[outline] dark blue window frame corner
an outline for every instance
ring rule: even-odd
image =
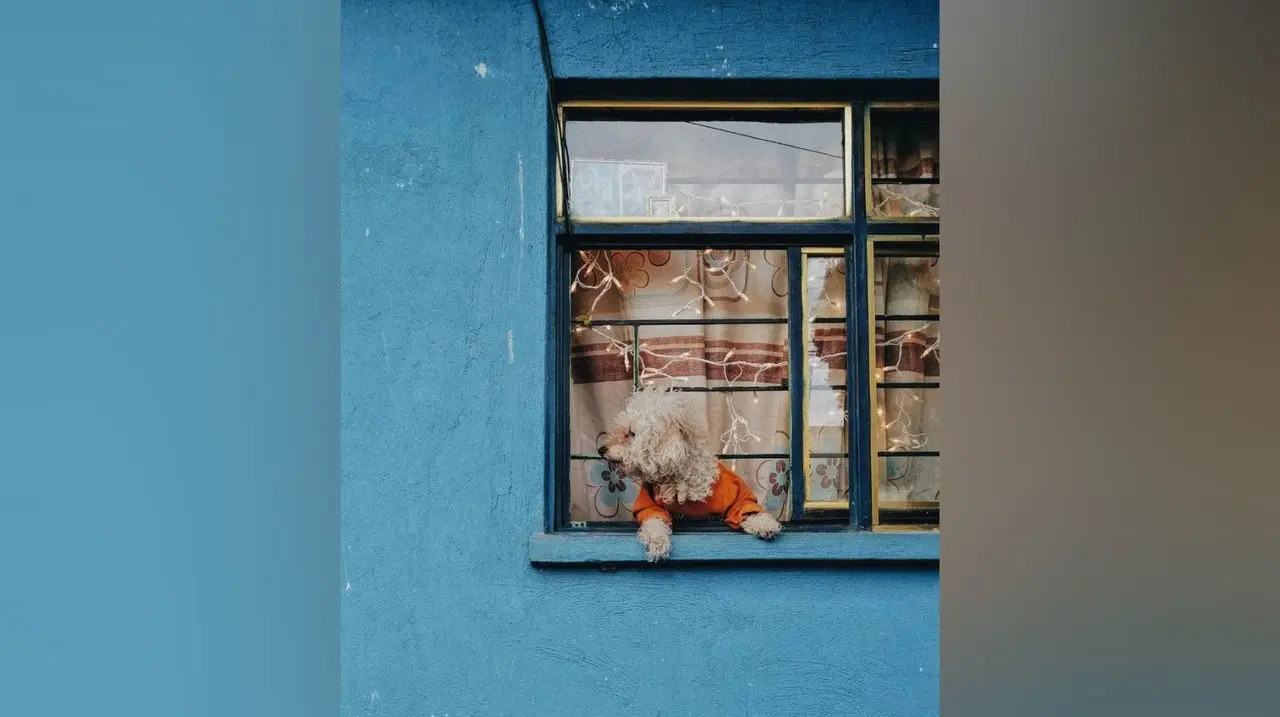
[[[737,532],[680,532],[678,527],[673,536],[672,554],[668,559],[655,563],[648,563],[634,532],[587,533],[541,532],[530,536],[529,561],[535,567],[570,567],[673,566],[726,564],[787,565],[801,564],[848,565],[918,565],[937,568],[940,563],[940,533],[936,531],[875,532],[851,529],[835,531],[785,531],[770,542]]]

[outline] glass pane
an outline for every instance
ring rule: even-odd
[[[871,196],[868,207],[869,219],[900,218],[925,219],[940,219],[940,207],[939,184],[872,183]]]
[[[789,454],[789,394],[784,391],[762,391],[758,392],[700,392],[692,394],[693,399],[702,401],[706,408],[707,423],[710,431],[711,450],[719,454]]]
[[[937,257],[895,257],[876,259],[874,272],[875,313],[882,318],[876,321],[876,365],[878,381],[938,381],[940,376],[939,320],[940,316],[940,272]]]
[[[940,310],[940,277],[939,258],[935,256],[918,256],[914,257],[880,257],[876,259],[874,278],[876,313],[896,316],[934,314]]]
[[[811,386],[808,392],[808,443],[810,451],[816,453],[847,453],[848,435],[847,429],[848,411],[846,390]]]
[[[805,496],[806,502],[848,500],[848,469],[847,452],[849,439],[847,395],[846,390],[811,384],[808,390],[807,435],[807,448],[809,455],[809,470]]]
[[[680,387],[725,389],[784,388],[788,374],[788,345],[786,324],[780,323],[760,324],[723,324],[646,325],[639,327],[639,375],[642,382]]]
[[[790,519],[790,472],[789,459],[774,459],[740,459],[726,460],[725,464],[743,478],[746,483],[751,486],[760,505],[780,520]]]
[[[810,321],[817,319],[839,319],[845,316],[845,299],[847,291],[847,282],[845,264],[843,254],[824,254],[810,253],[805,255],[806,315]]]
[[[939,320],[912,320],[908,321],[876,321],[876,380],[881,383],[922,382],[940,382],[940,349]]]
[[[574,322],[570,334],[570,432],[571,454],[570,519],[589,522],[629,520],[634,491],[594,456],[606,430],[633,390],[635,379],[689,390],[687,399],[704,407],[713,452],[746,457],[725,459],[772,509],[784,510],[789,487],[789,467],[777,468],[778,456],[790,453],[790,394],[785,389],[788,370],[786,253],[782,251],[659,250],[647,251],[582,250],[571,258],[574,279],[570,300]],[[713,324],[706,321],[744,321],[748,323]]]
[[[847,394],[844,388],[847,382],[847,350],[846,315],[847,275],[843,254],[808,253],[804,258],[805,306],[807,341],[806,351],[807,447],[809,458],[805,503],[848,500],[848,417]]]
[[[809,477],[805,493],[806,504],[816,502],[848,502],[848,460],[846,456],[810,455]],[[834,508],[826,508],[830,510],[839,510]]]
[[[934,315],[940,313],[940,259],[936,256],[876,258],[873,278],[875,297],[875,313],[892,317]]]
[[[871,116],[871,144],[869,156],[871,183],[868,213],[869,218],[912,218],[935,219],[940,217],[939,184],[927,181],[939,178],[939,123],[936,109],[926,110],[873,110]],[[894,182],[895,179],[918,180],[914,182]]]
[[[605,461],[598,459],[572,459],[570,464],[569,517],[570,522],[626,522],[634,520],[631,508],[637,495],[637,487],[634,482],[618,474]]]
[[[878,422],[878,436],[875,444],[882,452],[941,452],[940,425],[938,418],[939,388],[917,388],[915,383],[909,387],[882,388],[876,391],[876,411]]]
[[[870,169],[873,180],[885,178],[939,178],[939,117],[936,109],[873,109],[871,113],[871,136]]]
[[[571,308],[573,317],[595,321],[613,320],[680,321],[710,319],[745,319],[758,318],[785,320],[787,313],[787,271],[785,250],[767,250],[692,249],[686,250],[584,250],[574,253],[572,265]]]
[[[882,512],[887,508],[902,507],[910,503],[940,503],[939,458],[928,456],[895,456],[878,458],[880,479],[878,493],[879,506]]]
[[[810,388],[819,387],[842,386],[846,384],[846,366],[847,354],[845,318],[846,314],[845,299],[847,288],[847,277],[844,258],[839,255],[810,255],[805,256],[805,310],[807,341],[807,384]],[[810,403],[823,399],[810,394]]]
[[[614,326],[584,327],[576,326],[570,334],[570,455],[596,456],[599,441],[606,431],[609,420],[620,411],[633,389],[633,359],[631,353],[633,332],[630,327]]]
[[[614,110],[600,113],[572,110],[567,117],[565,135],[570,161],[570,213],[574,218],[647,217],[695,218],[712,217],[729,219],[755,217],[829,218],[844,215],[843,111],[740,113],[731,121],[724,114],[693,111],[679,115]]]
[[[939,456],[926,454],[941,453],[938,411],[940,396],[940,276],[937,256],[914,257],[878,257],[874,266],[875,313],[876,382],[873,444],[878,452],[894,454],[877,456],[877,497],[881,523],[934,523],[937,518],[918,511],[923,507],[936,508],[940,499]]]

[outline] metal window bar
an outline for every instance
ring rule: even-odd
[[[791,455],[788,453],[720,453],[715,455],[718,459],[727,460],[735,460],[758,459],[765,460],[788,459]],[[600,461],[600,457],[595,455],[571,454],[570,457],[573,460],[585,460]]]
[[[572,325],[591,326],[626,326],[630,327],[651,326],[711,325],[772,324],[785,324],[788,319],[781,317],[739,318],[728,317],[719,319],[613,319],[591,320],[576,319],[572,321]]]
[[[940,178],[936,176],[932,177],[872,177],[871,182],[872,186],[885,185],[923,185],[940,184]]]

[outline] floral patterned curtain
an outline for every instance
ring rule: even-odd
[[[574,260],[573,316],[593,323],[575,326],[571,340],[570,430],[571,442],[570,520],[594,522],[629,521],[636,488],[596,458],[598,441],[635,386],[636,379],[696,389],[735,386],[757,391],[691,393],[704,408],[716,453],[786,455],[789,450],[789,394],[784,388],[788,373],[786,322],[756,324],[615,326],[601,324],[616,319],[672,320],[685,319],[786,319],[788,298],[786,255],[784,251],[617,251],[581,251]],[[788,513],[788,462],[785,458],[734,458],[724,461],[751,485],[765,508],[784,520]]]

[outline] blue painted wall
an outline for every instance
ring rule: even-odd
[[[527,1],[349,1],[343,3],[342,122],[343,540],[343,715],[930,715],[938,712],[938,577],[935,569],[711,568],[645,571],[539,570],[528,566],[528,539],[541,525],[542,497],[547,207],[544,81],[533,15]],[[579,77],[937,77],[937,2],[754,2],[547,0],[544,4],[558,74]]]

